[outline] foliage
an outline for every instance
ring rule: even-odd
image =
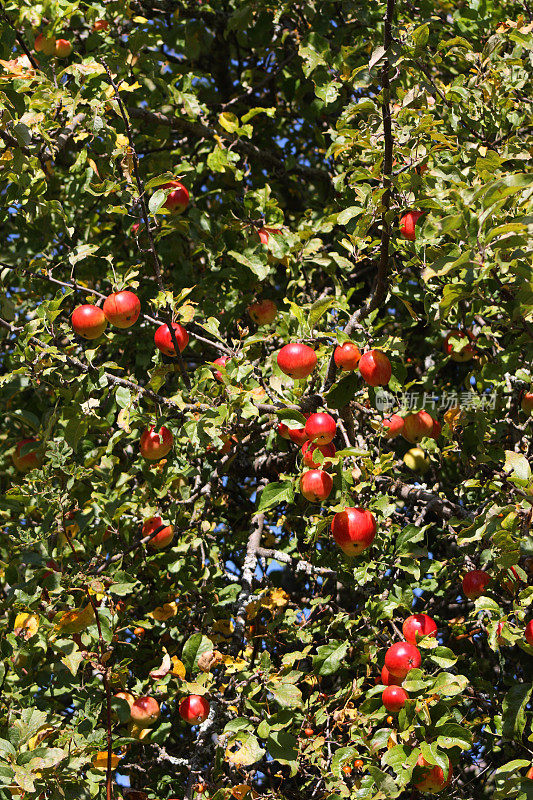
[[[419,752],[431,764],[454,766],[447,797],[531,798],[533,782],[524,777],[531,760],[532,647],[523,638],[533,596],[531,422],[519,402],[531,383],[533,319],[531,128],[531,9],[512,0],[385,2],[234,0],[7,0],[0,5],[2,19],[0,88],[1,296],[1,609],[0,795],[51,798],[117,797],[130,786],[130,800],[149,798],[412,798]],[[442,437],[423,440],[430,471],[418,476],[402,460],[411,444],[382,436],[385,396],[354,373],[342,374],[330,363],[334,347],[347,340],[384,351],[392,362],[391,412],[407,395],[443,422]],[[326,408],[338,419],[333,493],[321,506],[309,503],[300,495],[301,450],[275,433],[279,421],[301,426],[307,412]],[[408,704],[391,718],[381,703],[380,671],[386,648],[401,637],[401,622],[414,611],[432,615],[440,636],[421,642],[422,667],[407,676]],[[72,310],[126,287],[137,293],[143,310],[137,325],[86,342],[70,328]],[[328,530],[334,512],[358,504],[372,511],[379,525],[374,545],[354,560],[341,555]],[[313,345],[319,365],[309,380],[294,381],[281,374],[274,355],[291,340]],[[188,329],[190,341],[179,361],[155,350],[153,333],[171,315]],[[129,703],[111,696],[119,691],[155,697],[162,707],[157,725],[142,731],[129,721]],[[162,423],[174,434],[173,451],[164,459],[148,463],[138,452],[143,429]],[[43,444],[43,465],[23,474],[11,462],[18,441],[34,437]],[[178,715],[179,702],[189,693],[208,696],[212,714],[192,730]],[[175,527],[170,546],[155,551],[141,535],[142,523],[154,515]],[[470,332],[475,357],[461,364],[443,351],[444,336],[455,329]],[[492,577],[486,595],[470,602],[460,593],[463,574],[483,567]],[[166,211],[164,183],[177,178],[187,186],[192,200],[183,215]],[[38,33],[71,41],[74,52],[64,59],[46,55],[33,47]],[[263,297],[276,301],[279,311],[272,325],[254,325],[246,308]],[[422,211],[414,243],[400,236],[399,220],[408,209]],[[217,381],[211,362],[230,355]],[[272,230],[265,245],[257,234],[264,226]]]

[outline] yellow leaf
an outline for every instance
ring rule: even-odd
[[[183,664],[175,655],[171,657],[172,666],[170,671],[172,675],[180,678],[185,679],[186,674],[186,670]]]
[[[246,607],[246,613],[247,619],[251,620],[255,618],[261,606],[261,602],[258,600],[254,600],[249,603]]]
[[[226,620],[218,620],[213,624],[212,629],[215,633],[218,633],[225,637],[230,637],[234,630],[234,623],[230,619]]]
[[[240,784],[233,787],[231,792],[232,796],[238,800],[243,800],[251,791],[251,787],[246,784]]]
[[[444,420],[450,427],[454,431],[456,427],[460,424],[462,415],[461,408],[459,406],[451,408],[445,412],[444,416]]]
[[[127,137],[123,134],[119,133],[115,133],[115,140],[118,147],[125,149],[129,146],[129,141]]]
[[[165,621],[170,618],[175,616],[177,613],[177,605],[175,601],[167,603],[160,607],[156,607],[153,611],[148,613],[147,616],[151,617],[157,621]]]
[[[16,615],[14,626],[14,634],[27,640],[37,633],[39,626],[39,616],[31,613],[22,612]]]
[[[76,609],[64,613],[56,625],[56,630],[69,634],[80,633],[92,624],[95,619],[94,611],[92,605],[88,604],[85,608]]]
[[[242,671],[246,669],[248,665],[247,661],[241,658],[234,658],[230,656],[223,656],[222,659],[226,669],[227,674],[233,674]]]
[[[92,761],[93,768],[97,769],[106,770],[107,766],[108,756],[107,751],[100,751],[95,756]],[[117,769],[120,759],[120,757],[114,754],[111,754],[111,763],[112,769]]]
[[[273,611],[273,610],[285,607],[289,603],[290,597],[287,592],[280,588],[275,588],[267,595],[262,599],[261,604],[263,607]]]
[[[129,424],[130,416],[130,411],[125,408],[121,408],[117,416],[117,423],[118,427],[125,431],[126,433],[130,433],[131,429]]]
[[[48,736],[54,731],[54,727],[44,725],[40,728],[35,735],[28,740],[28,749],[33,750]]]

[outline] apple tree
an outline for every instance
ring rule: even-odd
[[[0,538],[0,797],[53,800],[191,800],[343,798],[532,798],[533,494],[531,430],[533,341],[531,59],[533,10],[520,0],[484,0],[363,3],[359,0],[0,0],[1,375]]]

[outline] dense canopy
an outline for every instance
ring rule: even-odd
[[[0,0],[0,359],[0,523],[0,797],[51,800],[224,800],[415,799],[437,791],[446,798],[531,798],[533,657],[532,416],[533,315],[531,126],[533,9],[519,0],[425,0],[364,3],[359,0]]]

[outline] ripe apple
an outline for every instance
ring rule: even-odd
[[[429,437],[435,440],[436,440],[440,437],[442,429],[441,423],[437,420],[433,419],[433,426],[432,431]]]
[[[284,423],[280,422],[277,426],[277,433],[283,438],[290,440],[289,431],[289,430],[288,426]]]
[[[174,536],[174,531],[173,526],[169,525],[164,527],[154,536],[149,540],[148,545],[156,549],[161,549],[167,546],[172,540]],[[162,518],[158,516],[147,518],[142,527],[142,539],[150,535],[158,528],[162,526]]]
[[[485,588],[490,581],[490,577],[487,572],[480,570],[471,570],[465,574],[462,580],[462,586],[463,594],[469,599],[475,599],[485,594]]]
[[[222,356],[214,360],[213,363],[215,365],[224,367],[226,363],[230,360],[230,356]],[[223,380],[223,375],[219,370],[215,370],[214,375],[215,379],[222,382]]]
[[[404,425],[402,431],[402,436],[409,442],[414,443],[418,443],[425,437],[431,437],[434,427],[434,420],[428,412],[423,410],[418,412],[407,415],[404,419]]]
[[[389,647],[385,655],[385,665],[391,674],[403,680],[412,668],[419,668],[421,664],[421,655],[419,649],[411,643],[402,641],[396,643]]]
[[[156,331],[154,337],[154,341],[157,348],[167,356],[174,357],[176,353],[170,330],[168,324],[164,323]],[[188,333],[184,327],[178,323],[173,322],[172,326],[179,349],[181,354],[189,341],[189,337]]]
[[[143,696],[136,699],[131,707],[131,718],[139,728],[145,728],[154,724],[160,716],[160,708],[158,703],[154,698],[147,696]]]
[[[370,511],[357,507],[349,507],[335,514],[331,526],[331,530],[334,540],[347,556],[354,556],[359,554],[372,544],[377,528],[374,516]]]
[[[305,427],[305,431],[307,438],[320,445],[325,445],[332,442],[336,433],[336,422],[329,414],[321,412],[311,414],[307,420]]]
[[[85,304],[77,307],[73,312],[71,318],[72,327],[76,333],[86,339],[91,340],[98,338],[103,333],[107,326],[107,322],[103,310],[94,305],[89,304]]]
[[[387,667],[383,665],[381,672],[381,683],[388,686],[391,685],[395,685],[399,686],[403,681],[403,680],[391,674]]]
[[[419,640],[427,636],[436,636],[437,630],[437,625],[431,617],[423,613],[419,614],[415,614],[410,616],[404,621],[402,629],[404,635],[407,642],[416,645]]]
[[[331,492],[333,487],[333,481],[330,475],[325,471],[318,469],[313,469],[304,473],[301,477],[300,483],[301,491],[305,498],[312,502],[321,502],[327,498]]]
[[[334,352],[334,362],[338,368],[347,371],[351,371],[355,370],[360,359],[361,355],[359,348],[351,342],[345,342],[342,346],[337,346]]]
[[[277,235],[282,235],[282,231],[281,229],[266,227],[257,230],[261,243],[266,245],[268,242],[270,234]]]
[[[25,473],[29,471],[42,466],[43,462],[43,457],[41,449],[41,443],[36,438],[27,438],[18,442],[12,457],[15,468],[20,472]],[[21,454],[23,448],[25,452]]]
[[[336,451],[335,445],[331,443],[324,445],[317,444],[307,440],[302,447],[302,451],[303,461],[306,466],[312,469],[322,469],[326,470],[331,468],[331,462],[325,460],[322,465],[321,465],[314,461],[313,456],[313,452],[317,449],[321,452],[323,456],[334,456]]]
[[[414,472],[421,475],[425,474],[431,468],[431,462],[425,451],[419,447],[412,448],[404,454],[403,459],[406,466]]]
[[[109,295],[105,300],[103,306],[103,312],[107,321],[116,327],[123,329],[129,328],[137,321],[141,309],[141,305],[137,295],[130,291],[125,290]]]
[[[277,306],[272,300],[265,299],[253,303],[248,307],[247,311],[251,319],[258,325],[271,324],[276,317],[277,313]]]
[[[395,713],[399,711],[404,707],[406,702],[410,697],[404,689],[397,685],[388,685],[382,694],[382,702],[388,712]]]
[[[415,227],[418,220],[423,214],[425,212],[415,211],[408,211],[400,220],[400,232],[403,238],[411,241],[415,241],[416,237]]]
[[[308,441],[308,438],[305,427],[303,428],[294,428],[288,429],[288,438],[294,443],[302,447],[304,443]]]
[[[168,454],[172,447],[173,441],[173,435],[165,426],[161,426],[157,431],[154,425],[149,428],[146,428],[140,438],[140,447],[141,455],[148,460],[153,461],[159,460]]]
[[[525,629],[525,638],[528,644],[533,645],[533,620],[529,622],[528,622]]]
[[[451,783],[452,773],[452,768],[448,756],[445,757],[448,759],[448,776],[445,780],[444,773],[441,767],[429,764],[420,752],[417,762],[417,767],[423,768],[422,777],[417,779],[415,786],[420,792],[434,794],[439,792]]]
[[[42,51],[44,55],[50,56],[55,54],[56,48],[56,40],[54,36],[46,37],[41,33],[37,35],[34,43],[35,49],[38,52]]]
[[[202,696],[193,694],[184,698],[179,705],[179,714],[186,722],[192,725],[200,724],[206,720],[209,714],[210,706],[208,700]]]
[[[317,363],[317,357],[315,351],[310,347],[302,343],[291,343],[282,347],[277,356],[277,363],[281,371],[294,379],[302,379],[307,377],[314,369]]]
[[[109,29],[109,24],[108,20],[100,19],[95,21],[93,25],[93,31],[97,32],[100,31],[104,31]]]
[[[73,47],[69,40],[63,39],[56,39],[55,55],[59,58],[66,58],[72,53]]]
[[[119,691],[114,694],[115,698],[123,700],[129,705],[130,709],[134,705],[135,699],[133,695],[129,692]]]
[[[444,352],[453,360],[460,363],[469,361],[475,356],[475,352],[470,341],[470,337],[464,332],[457,329],[453,329],[448,333],[444,341]],[[452,340],[460,340],[465,342],[459,348],[454,350]]]
[[[365,352],[361,357],[359,363],[359,370],[361,375],[366,383],[373,387],[388,385],[392,372],[391,364],[387,356],[380,350],[375,349]]]
[[[384,429],[384,434],[387,439],[391,439],[395,438],[402,433],[404,425],[404,419],[400,416],[394,413],[390,418],[383,420],[382,425]]]
[[[526,778],[533,780],[533,764],[528,770],[526,774]]]
[[[521,408],[524,413],[529,414],[533,413],[533,391],[528,391],[530,392],[525,391],[522,395],[521,400]]]
[[[161,190],[171,189],[172,191],[168,194],[163,206],[172,213],[181,214],[187,208],[189,201],[189,193],[185,186],[180,181],[173,180],[159,187]]]

